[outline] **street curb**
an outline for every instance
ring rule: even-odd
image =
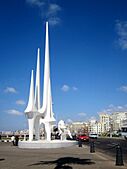
[[[0,142],[4,142],[6,143],[9,142],[13,142],[10,140],[0,140]]]

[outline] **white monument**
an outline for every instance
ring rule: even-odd
[[[64,121],[62,120],[61,119],[58,123],[58,129],[61,141],[62,140],[66,140],[66,136],[68,135],[72,140],[72,136],[70,131],[66,126]]]
[[[41,107],[40,95],[41,97],[40,86],[40,49],[38,49],[37,58],[36,76],[35,89],[34,86],[34,80],[33,69],[31,73],[31,78],[30,87],[28,104],[25,110],[25,113],[28,120],[29,132],[29,140],[27,141],[23,141],[19,142],[19,148],[54,148],[71,146],[72,145],[77,143],[74,141],[68,141],[64,138],[63,140],[51,140],[51,133],[54,123],[55,125],[56,120],[55,120],[53,111],[52,106],[52,98],[51,89],[50,70],[49,50],[49,46],[48,27],[48,22],[46,22],[46,31],[45,50],[45,55],[44,74],[43,94],[43,102]],[[39,129],[40,131],[40,124],[42,127],[42,123],[43,124],[45,132],[44,137],[46,138],[43,140],[40,139],[40,134]],[[33,136],[35,132],[35,140]]]

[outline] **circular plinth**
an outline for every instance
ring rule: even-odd
[[[19,141],[18,147],[21,148],[26,148],[31,149],[38,148],[36,149],[45,148],[54,148],[69,147],[77,144],[77,141],[65,140],[58,140],[46,141],[40,140],[38,141],[30,141],[32,142],[28,141]]]

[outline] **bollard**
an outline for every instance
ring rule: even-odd
[[[91,141],[90,144],[90,153],[94,153],[95,151],[95,146],[94,141]]]
[[[82,147],[82,142],[80,138],[78,142],[79,147]]]
[[[117,166],[121,166],[124,165],[123,160],[122,149],[120,145],[118,144],[116,147],[116,164]]]

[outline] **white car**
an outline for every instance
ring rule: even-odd
[[[89,138],[96,139],[98,138],[98,134],[94,133],[90,133],[89,136]]]
[[[121,136],[125,138],[127,141],[127,126],[122,126],[121,129]]]

